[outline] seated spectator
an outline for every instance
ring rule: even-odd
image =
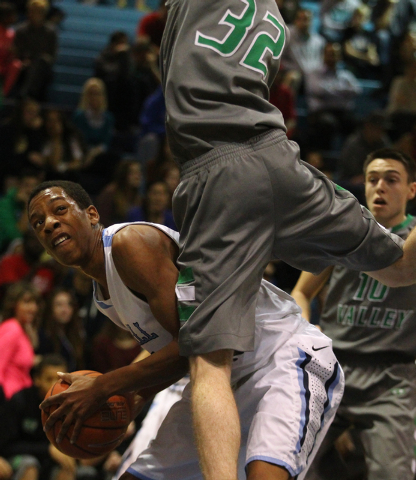
[[[118,223],[124,223],[127,219],[127,214],[130,209],[141,205],[140,187],[142,179],[141,170],[139,164],[134,160],[121,160],[116,169],[114,181],[107,185],[97,197],[96,204],[100,212],[100,223],[106,227]]]
[[[156,89],[160,83],[160,72],[159,72],[157,56],[154,51],[149,40],[145,38],[138,38],[131,50],[133,68],[132,77],[133,94],[132,103],[132,115],[135,123],[139,125],[139,116],[142,110],[145,101]]]
[[[348,190],[351,185],[362,187],[362,194],[364,194],[364,178],[363,169],[364,161],[371,152],[391,145],[390,139],[387,133],[388,124],[386,116],[383,112],[378,111],[374,111],[365,118],[359,128],[347,138],[342,148],[339,160],[339,179]]]
[[[291,25],[295,22],[296,13],[300,7],[300,0],[276,0],[276,3],[282,16],[284,20],[287,25]]]
[[[39,405],[52,385],[59,379],[57,371],[66,372],[67,368],[64,359],[59,356],[53,355],[44,358],[34,370],[34,385],[23,389],[14,395],[4,406],[0,414],[0,422],[2,426],[0,433],[0,450],[8,459],[13,466],[16,479],[28,480],[56,478],[56,480],[75,480],[76,460],[63,454],[49,442],[43,430]]]
[[[27,6],[27,21],[17,27],[14,41],[14,45],[17,57],[22,61],[22,70],[18,84],[18,96],[22,98],[29,96],[40,101],[46,100],[47,90],[52,80],[53,66],[56,60],[58,45],[58,39],[57,34],[54,28],[46,22],[46,14],[48,10],[48,4],[47,0],[29,0]]]
[[[100,189],[105,185],[111,181],[112,177],[118,158],[110,149],[113,138],[114,120],[112,113],[108,111],[107,102],[106,89],[103,81],[94,77],[87,80],[84,85],[79,105],[73,116],[73,123],[78,128],[82,135],[86,145],[87,150],[84,163],[83,175],[79,180],[90,194],[97,194]]]
[[[40,105],[37,101],[30,99],[25,99],[18,104],[14,109],[11,117],[6,119],[0,126],[0,150],[4,160],[0,166],[0,169],[3,173],[3,178],[12,176],[17,177],[23,169],[32,169],[37,170],[40,175],[43,171],[43,158],[41,153],[43,141],[43,122]]]
[[[320,16],[321,24],[320,33],[330,42],[341,42],[345,31],[349,24],[356,8],[360,7],[363,3],[359,0],[323,0],[321,4]]]
[[[323,60],[323,67],[309,73],[306,79],[305,88],[306,100],[308,108],[308,139],[309,147],[325,150],[330,150],[334,148],[334,142],[336,135],[344,136],[350,134],[355,129],[357,121],[354,112],[356,98],[362,92],[356,77],[350,72],[340,67],[341,49],[340,44],[328,42],[325,46]]]
[[[296,13],[293,25],[289,26],[290,34],[290,40],[283,51],[282,60],[282,65],[287,72],[294,78],[293,87],[295,91],[299,91],[301,85],[304,81],[304,77],[309,72],[322,66],[323,51],[325,44],[325,40],[319,33],[311,32],[311,25],[313,14],[310,10],[299,8]]]
[[[39,178],[33,171],[22,172],[22,176],[17,179],[16,186],[9,189],[5,196],[0,199],[0,254],[5,252],[9,245],[13,240],[20,239],[28,231],[29,227],[26,204],[31,192],[39,182]]]
[[[166,166],[163,177],[163,180],[166,184],[168,188],[170,198],[169,205],[172,205],[172,198],[175,191],[180,182],[180,170],[177,164],[173,162],[169,162]]]
[[[50,353],[60,354],[65,360],[68,366],[69,371],[80,370],[85,367],[84,351],[85,337],[82,321],[78,315],[78,309],[74,294],[71,290],[61,287],[59,287],[52,292],[47,299],[45,310],[43,317],[43,321],[39,329],[39,344],[35,353],[41,357]]]
[[[366,5],[362,5],[355,9],[350,23],[344,32],[342,41],[343,53],[343,59],[347,68],[351,71],[359,78],[377,79],[380,74],[380,61],[377,49],[377,42],[374,33],[365,28],[365,24],[369,21],[370,9]]]
[[[23,281],[29,282],[43,295],[49,294],[54,285],[54,280],[55,274],[53,266],[56,262],[47,255],[46,260],[41,257],[44,255],[44,250],[34,234],[31,228],[24,233],[21,247],[14,253],[4,255],[0,261],[0,292],[4,293],[8,286],[16,282]]]
[[[150,159],[146,164],[145,176],[146,184],[149,184],[157,181],[164,180],[165,175],[167,170],[171,167],[172,164],[175,164],[166,136],[161,136],[155,135],[154,139],[155,143],[155,147],[156,153],[153,158]],[[143,161],[143,157],[139,154],[139,159]]]
[[[40,296],[38,292],[32,285],[20,282],[10,286],[6,293],[1,314],[2,321],[0,325],[0,398],[8,400],[16,393],[32,385],[32,380],[30,372],[34,364],[34,349],[37,344],[38,338],[35,326],[40,309]]]
[[[139,22],[137,29],[137,37],[142,38],[144,37],[150,40],[151,44],[156,47],[158,52],[160,47],[163,34],[167,19],[167,13],[166,0],[160,0],[160,5],[158,9],[154,12],[149,13],[142,17]]]
[[[21,69],[21,61],[14,56],[13,45],[15,33],[11,26],[17,21],[17,12],[14,4],[7,2],[2,2],[0,5],[0,81],[2,85],[3,95],[8,96],[17,79]]]
[[[170,198],[167,185],[161,181],[156,181],[148,186],[142,206],[133,208],[128,212],[127,222],[142,221],[161,224],[177,231],[171,210],[171,205],[169,205]]]
[[[115,123],[115,128],[119,131],[125,131],[129,129],[133,122],[132,102],[131,101],[133,91],[132,80],[132,61],[128,36],[124,31],[117,31],[111,34],[108,44],[95,60],[94,69],[94,76],[101,79],[105,83],[108,101],[108,110],[114,115]]]
[[[45,114],[45,137],[42,152],[43,160],[46,171],[46,179],[60,179],[76,181],[78,179],[77,172],[82,166],[83,160],[83,152],[81,142],[78,134],[68,121],[63,113],[58,110],[50,109]]]
[[[102,329],[94,338],[92,352],[92,368],[98,372],[105,373],[130,364],[134,361],[141,351],[141,347],[128,331],[121,329],[110,320],[108,318]]]

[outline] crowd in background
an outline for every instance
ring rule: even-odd
[[[85,82],[77,108],[72,111],[48,103],[48,90],[53,79],[53,67],[59,46],[59,24],[65,16],[60,9],[44,0],[11,3],[1,0],[0,5],[0,84],[3,101],[0,115],[0,374],[0,480],[12,478],[13,471],[23,479],[46,478],[51,472],[60,479],[88,478],[109,479],[117,466],[118,453],[83,465],[50,450],[47,440],[35,419],[38,411],[18,428],[3,428],[3,421],[10,421],[28,397],[21,393],[29,389],[37,390],[36,403],[45,393],[42,382],[46,371],[90,369],[105,372],[129,363],[140,353],[140,347],[131,337],[102,316],[93,305],[91,281],[78,271],[60,266],[44,252],[28,225],[26,202],[31,191],[40,181],[57,178],[79,182],[90,194],[99,210],[103,226],[130,221],[149,221],[175,228],[170,201],[181,176],[165,139],[165,109],[158,64],[158,54],[167,14],[163,0],[158,10],[145,15],[138,26],[134,42],[124,31],[109,32],[109,43],[95,60],[94,75]],[[281,59],[281,68],[270,93],[270,101],[280,109],[285,120],[288,136],[300,144],[302,158],[351,191],[364,203],[362,166],[367,154],[381,147],[395,146],[416,160],[416,4],[413,0],[322,0],[318,19],[297,0],[276,0],[292,34]],[[290,292],[300,273],[282,263],[270,265],[265,275],[280,288]],[[367,98],[363,91],[366,81],[376,85]]]

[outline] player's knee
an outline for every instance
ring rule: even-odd
[[[249,463],[247,467],[247,480],[288,480],[292,478],[289,473],[285,468],[263,461],[256,460]]]

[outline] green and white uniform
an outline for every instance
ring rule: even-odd
[[[336,186],[317,170],[301,161],[297,144],[288,140],[281,112],[268,102],[269,89],[278,70],[282,51],[288,39],[288,32],[274,0],[167,0],[168,18],[161,47],[161,67],[167,114],[167,135],[175,159],[181,166],[181,181],[172,199],[175,222],[180,231],[179,286],[195,287],[195,300],[179,300],[179,311],[182,324],[179,340],[182,355],[200,354],[221,349],[248,351],[254,349],[254,319],[256,298],[265,266],[272,259],[280,259],[297,268],[318,273],[328,265],[342,264],[352,269],[370,271],[386,267],[402,256],[401,241],[381,228],[367,210],[363,210],[354,197]]]
[[[333,341],[333,348],[346,374],[346,387],[342,402],[313,468],[319,470],[320,478],[325,479],[324,466],[319,464],[319,459],[337,436],[352,424],[359,430],[365,451],[369,480],[413,480],[412,463],[414,456],[414,419],[416,415],[416,285],[399,288],[389,288],[361,272],[356,272],[337,266],[331,275],[327,297],[320,323],[323,330]],[[393,232],[405,239],[416,224],[416,218],[409,215],[403,223],[393,228]]]

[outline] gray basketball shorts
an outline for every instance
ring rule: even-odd
[[[337,186],[319,171],[300,160],[298,145],[290,140],[280,130],[272,130],[241,144],[223,145],[194,160],[188,162],[182,167],[181,181],[174,194],[173,203],[174,218],[180,232],[179,278],[176,289],[181,326],[179,338],[181,355],[187,356],[225,349],[248,351],[253,349],[254,335],[254,312],[257,294],[264,269],[270,260],[279,259],[299,269],[317,273],[330,265],[340,264],[355,270],[372,271],[386,267],[402,256],[402,240],[379,225],[368,211],[360,205],[354,196]]]

